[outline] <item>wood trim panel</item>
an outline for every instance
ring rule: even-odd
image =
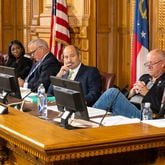
[[[122,154],[149,149],[165,149],[165,133],[163,128],[158,128],[147,125],[142,123],[136,124],[124,125],[107,127],[97,128],[93,128],[74,130],[66,130],[46,121],[40,119],[29,114],[21,112],[9,107],[9,115],[0,115],[0,135],[1,139],[5,139],[0,141],[0,148],[4,150],[5,145],[9,150],[8,154],[10,161],[13,161],[19,165],[18,161],[31,162],[31,164],[44,164],[46,163],[51,164],[51,163],[82,159],[106,155]],[[5,161],[5,153],[3,159]],[[0,152],[1,154],[6,152]]]

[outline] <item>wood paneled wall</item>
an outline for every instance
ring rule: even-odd
[[[69,22],[71,29],[72,43],[78,46],[81,50],[83,63],[94,66],[97,66],[100,70],[108,72],[115,72],[117,76],[116,80],[116,84],[121,87],[129,83],[130,75],[131,44],[132,26],[135,0],[66,0],[68,5]],[[7,51],[9,40],[18,39],[22,41],[26,48],[28,43],[31,39],[39,37],[44,39],[49,42],[50,30],[51,4],[53,0],[1,0],[0,3],[0,51],[5,52]],[[148,0],[149,4],[149,13],[150,35],[149,33],[150,41],[150,49],[157,48],[165,49],[165,0],[151,1]]]
[[[0,31],[1,37],[0,48],[2,52],[6,52],[7,48],[8,50],[8,45],[10,41],[14,39],[18,39],[22,41],[23,39],[23,5],[23,1],[21,0],[1,0],[0,5],[0,12],[1,17],[0,26]]]
[[[97,0],[97,65],[102,71],[115,72],[117,76],[116,83],[118,86],[122,87],[129,83],[130,65],[130,37],[130,5],[130,1],[110,0]]]
[[[150,2],[149,0],[150,14],[150,45],[150,49],[156,48],[160,48],[164,50],[165,50],[165,0],[156,0],[158,1],[154,1]]]

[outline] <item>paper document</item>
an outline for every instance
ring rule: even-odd
[[[92,117],[96,117],[99,116],[97,117],[102,116],[106,114],[106,111],[104,110],[91,107],[87,107],[88,113],[90,118]]]
[[[106,116],[102,122],[102,125],[107,126],[118,125],[125,124],[140,123],[140,119],[136,118],[129,118],[122,116],[107,116],[107,118]],[[89,120],[93,121],[97,123],[100,123],[102,119],[102,117],[98,117],[100,118],[93,118]]]
[[[29,96],[27,95],[31,93],[31,90],[26,88],[20,87],[21,97],[23,99],[27,96]]]
[[[78,119],[69,119],[68,123],[70,123],[68,124],[74,127],[81,128],[92,128],[99,127],[99,124],[94,123],[89,121]],[[52,120],[58,123],[62,122],[61,121],[61,118],[57,118],[59,117],[56,118]]]
[[[75,119],[71,121],[70,124],[71,125],[75,127],[86,128],[92,128],[100,126],[99,125],[95,123],[92,122],[79,119]]]
[[[163,128],[165,127],[165,119],[155,119],[153,120],[143,120],[142,122],[156,127]]]
[[[54,105],[46,107],[49,109],[47,110],[53,110],[51,111],[59,112],[58,107],[57,109],[57,105]]]
[[[89,117],[92,118],[90,117],[102,116],[107,112],[104,110],[94,108],[90,107],[87,107]],[[50,110],[58,112],[58,110],[57,105],[52,105],[54,106],[48,106],[48,110]]]

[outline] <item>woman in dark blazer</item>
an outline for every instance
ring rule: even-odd
[[[10,42],[8,50],[8,59],[6,63],[5,64],[6,66],[13,67],[15,68],[17,77],[23,79],[25,79],[29,73],[30,70],[32,66],[32,60],[30,58],[26,57],[25,56],[25,49],[23,45],[20,41],[16,40],[14,40]]]

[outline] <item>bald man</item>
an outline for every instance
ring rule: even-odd
[[[81,62],[81,55],[78,48],[73,45],[69,45],[65,47],[63,51],[63,60],[64,64],[61,68],[59,72],[56,76],[59,77],[68,79],[76,81],[78,81],[81,83],[83,92],[85,97],[86,102],[88,106],[92,106],[96,101],[99,97],[101,93],[101,79],[100,74],[97,68],[95,67],[87,66],[82,63]],[[51,85],[48,91],[48,95],[54,95],[52,86]]]

